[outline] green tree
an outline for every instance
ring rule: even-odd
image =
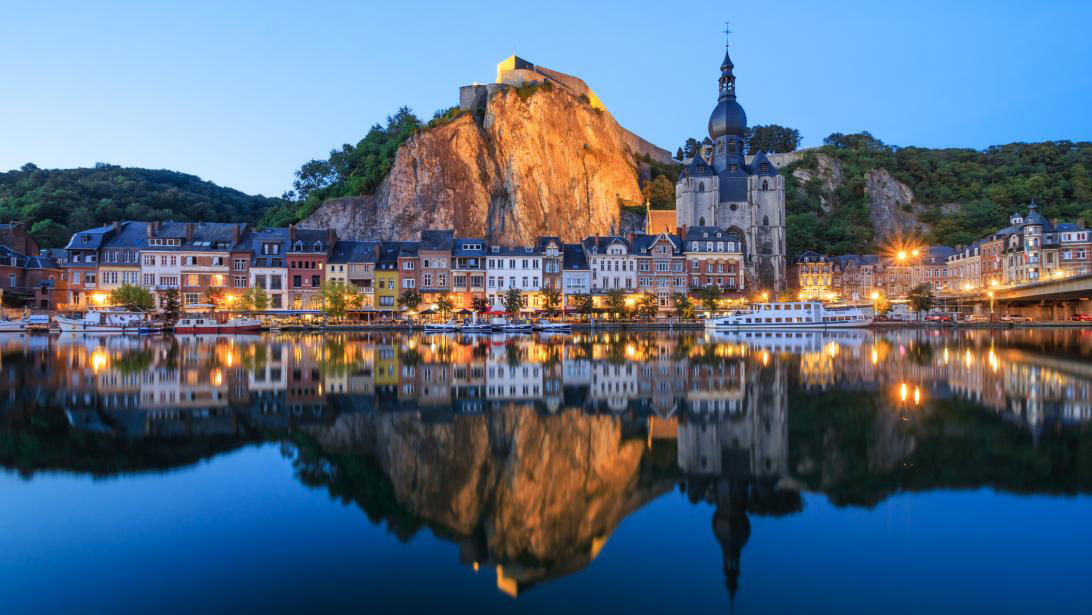
[[[719,287],[710,285],[701,287],[694,292],[706,311],[711,312],[717,311],[717,302],[722,293]]]
[[[446,320],[448,316],[452,311],[454,304],[451,296],[447,293],[442,293],[437,297],[436,302],[437,308],[440,312],[442,317]]]
[[[418,306],[422,303],[422,297],[416,289],[405,289],[399,298],[399,304],[406,307],[411,311],[416,310]]]
[[[673,294],[672,298],[674,307],[677,315],[681,318],[690,319],[694,317],[695,310],[694,305],[687,293],[682,292],[678,292]]]
[[[323,312],[328,316],[335,319],[345,318],[349,310],[359,309],[363,298],[356,286],[338,281],[329,281],[322,285],[321,294],[323,302]]]
[[[912,288],[907,295],[911,310],[918,314],[919,319],[922,312],[927,312],[933,308],[935,304],[935,299],[931,285],[927,283],[922,283]]]
[[[747,149],[747,153],[753,155],[760,151],[768,153],[782,153],[796,151],[802,139],[799,130],[774,124],[768,125],[757,125],[744,130],[744,139]]]
[[[642,190],[642,195],[648,201],[650,209],[661,210],[674,209],[675,205],[675,184],[663,175],[659,175],[654,179],[646,183]]]
[[[474,296],[471,300],[472,310],[479,313],[484,313],[489,311],[491,307],[487,298],[480,296]]]
[[[509,315],[514,317],[518,316],[520,311],[523,306],[523,296],[521,291],[517,288],[509,288],[506,292],[503,299],[503,303]]]
[[[550,312],[556,312],[560,305],[561,301],[561,293],[559,289],[553,286],[547,286],[542,289],[542,292],[546,309]]]
[[[658,300],[655,294],[646,291],[641,294],[637,302],[636,313],[643,318],[652,319],[656,317],[659,311]]]
[[[223,287],[217,287],[209,286],[204,293],[204,302],[211,305],[216,309],[222,306],[225,300],[226,292]]]
[[[270,298],[264,289],[255,286],[246,289],[240,296],[240,308],[251,313],[264,311],[268,309],[270,304]]]
[[[585,294],[572,295],[573,305],[573,309],[576,313],[587,316],[592,313],[594,306],[594,302],[591,294]]]
[[[606,297],[606,305],[610,313],[614,318],[625,317],[627,310],[625,292],[621,289],[616,288],[608,291]]]
[[[168,288],[162,292],[162,299],[161,306],[165,319],[169,322],[177,321],[181,313],[181,309],[180,294],[178,288]]]
[[[141,312],[148,311],[154,308],[155,302],[153,294],[148,290],[138,286],[127,284],[123,285],[111,291],[110,296],[111,304],[123,307],[128,310],[136,312]]]

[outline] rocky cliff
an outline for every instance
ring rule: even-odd
[[[342,238],[416,239],[420,230],[428,228],[452,228],[461,236],[483,236],[492,241],[514,244],[530,244],[538,235],[558,235],[570,242],[591,234],[606,233],[619,226],[619,199],[641,201],[631,137],[608,113],[559,88],[538,86],[526,88],[497,87],[473,113],[464,113],[449,123],[424,130],[401,146],[391,172],[373,196],[329,200],[303,222],[302,226],[334,228]]]
[[[863,179],[865,193],[868,198],[868,215],[875,237],[880,238],[926,235],[930,229],[928,225],[918,219],[923,207],[916,202],[914,193],[910,187],[896,179],[886,168],[874,168],[867,171]],[[830,213],[838,190],[853,178],[848,177],[840,161],[824,153],[813,151],[814,165],[810,167],[792,167],[791,174],[801,186],[817,179],[820,188],[818,196],[820,209],[825,213]],[[788,165],[802,159],[807,150],[773,157],[770,159],[779,167]]]

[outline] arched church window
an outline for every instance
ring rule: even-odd
[[[762,184],[762,188],[763,190],[767,190],[769,189],[768,182],[767,180],[764,180]]]
[[[699,185],[698,192],[705,192],[705,187],[704,182],[699,182]]]
[[[763,219],[763,226],[767,226],[769,225],[769,221],[768,216],[764,216]]]
[[[729,139],[728,145],[728,149],[729,153],[735,153],[735,142],[730,140]]]
[[[718,144],[718,153],[723,154],[724,152],[724,141],[720,141]]]
[[[704,217],[700,217],[699,222],[699,226],[705,226],[705,219]]]

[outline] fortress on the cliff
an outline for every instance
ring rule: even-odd
[[[580,78],[536,65],[514,54],[497,64],[496,83],[461,86],[460,91],[459,109],[469,112],[484,108],[487,101],[495,92],[508,88],[517,88],[522,86],[549,83],[566,91],[577,97],[584,97],[592,107],[609,115],[609,111],[591,88]],[[670,152],[651,143],[626,129],[619,124],[625,144],[637,155],[648,154],[652,159],[666,163],[673,163]]]

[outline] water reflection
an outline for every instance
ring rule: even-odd
[[[323,336],[53,337],[0,337],[0,463],[29,477],[45,469],[105,475],[179,467],[253,442],[280,441],[301,482],[359,507],[370,518],[406,540],[424,527],[457,544],[466,567],[495,571],[497,590],[516,596],[538,583],[579,570],[597,557],[622,519],[656,497],[677,489],[693,501],[713,504],[712,534],[723,550],[725,584],[733,595],[740,585],[741,556],[752,531],[748,515],[790,515],[803,509],[802,490],[822,491],[837,505],[871,506],[895,492],[983,486],[1014,492],[1079,493],[1092,488],[1092,448],[1089,435],[1092,338],[1087,331],[1002,331],[903,330],[891,332],[799,333],[723,335],[620,333],[543,337],[465,337],[381,334]]]

